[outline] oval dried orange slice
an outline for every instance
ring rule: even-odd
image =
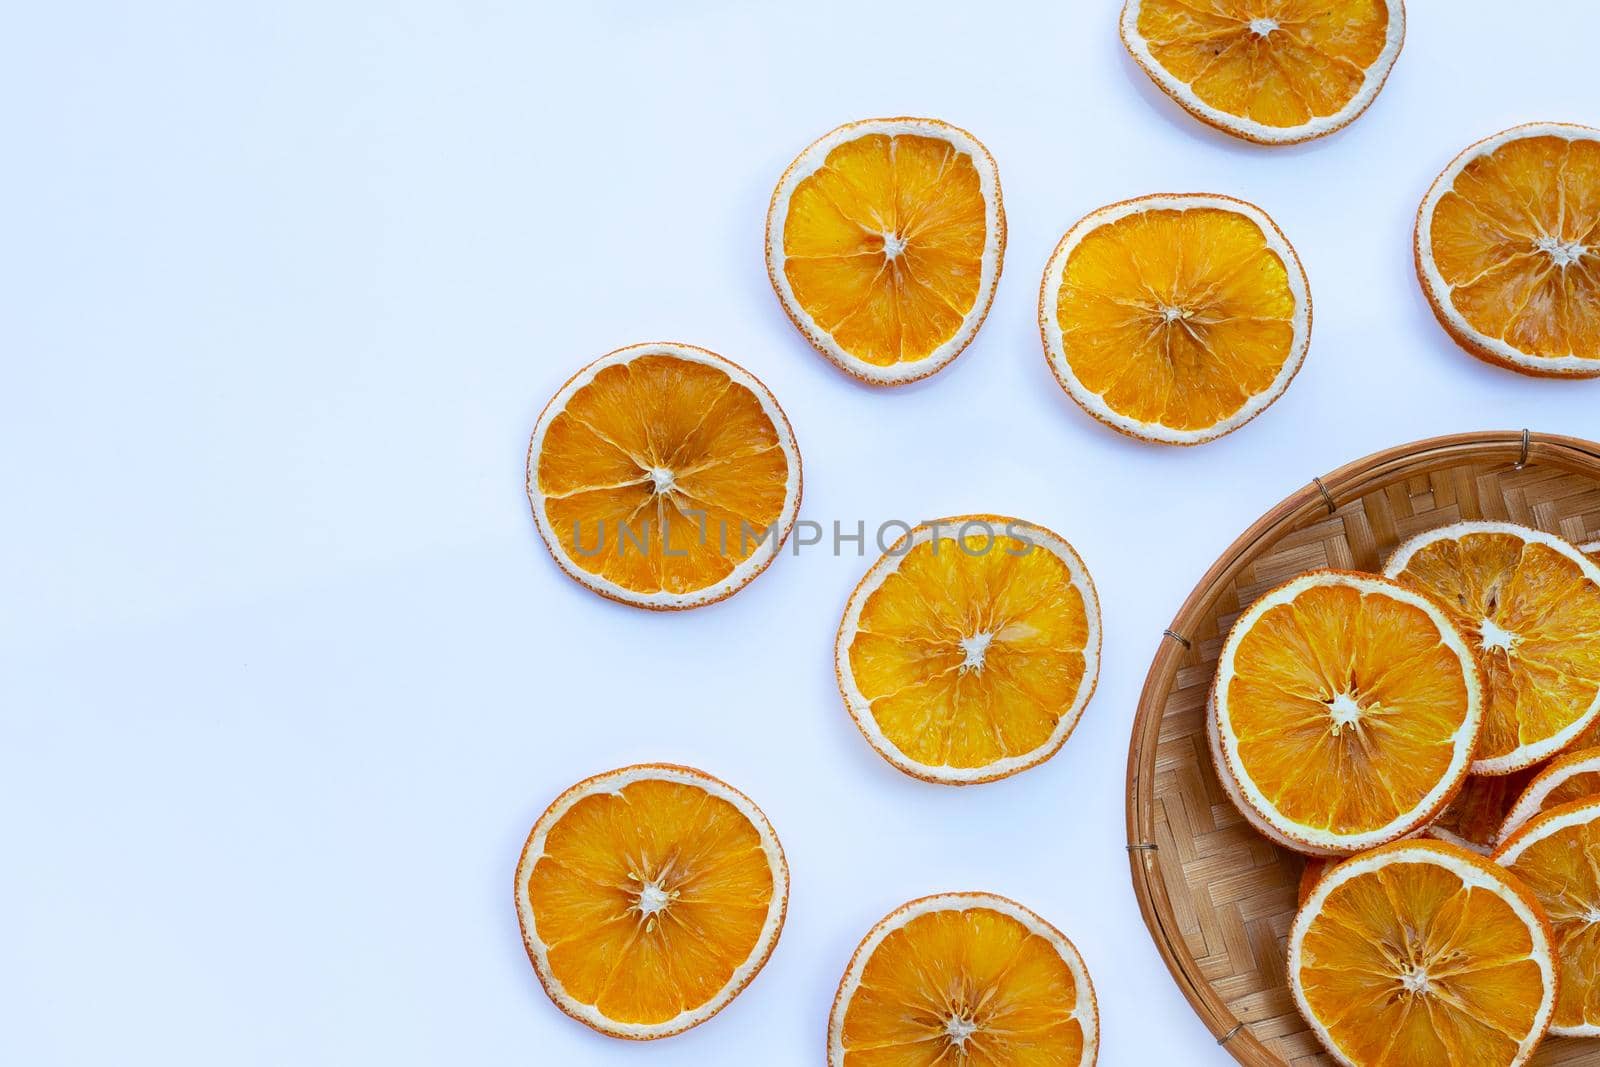
[[[1529,767],[1568,746],[1600,716],[1600,568],[1563,539],[1523,526],[1502,522],[1463,522],[1426,532],[1402,543],[1385,566],[1385,575],[1436,598],[1468,640],[1484,672],[1486,688],[1485,720],[1472,764],[1472,774],[1503,774]]]
[[[586,587],[609,598],[650,609],[685,609],[714,602],[735,593],[771,563],[796,519],[801,493],[800,457],[788,421],[769,390],[749,372],[712,352],[684,344],[654,342],[616,350],[577,372],[545,407],[533,432],[528,459],[527,490],[538,530],[561,569]]]
[[[1265,593],[1239,617],[1222,648],[1213,691],[1209,733],[1221,783],[1253,827],[1283,846],[1312,854],[1345,854],[1391,841],[1421,828],[1443,809],[1463,780],[1481,720],[1482,685],[1469,648],[1442,610],[1427,598],[1378,577],[1336,571],[1312,571]]]
[[[1150,78],[1196,118],[1229,134],[1263,144],[1295,143],[1333,133],[1358,117],[1376,99],[1401,49],[1406,25],[1402,0],[1338,0],[1332,3],[1304,0],[1126,0],[1120,27],[1125,45]]]
[[[1585,748],[1566,753],[1551,761],[1530,781],[1507,813],[1498,834],[1500,840],[1507,840],[1535,817],[1548,810],[1571,802],[1600,796],[1600,748]]]
[[[765,816],[747,797],[712,776],[690,768],[662,764],[630,766],[586,779],[564,792],[534,824],[516,870],[515,898],[526,949],[544,990],[563,1012],[609,1036],[641,1040],[671,1036],[708,1020],[737,996],[766,962],[780,934],[787,908],[789,877],[783,852]]]
[[[993,1067],[1088,1067],[1096,1062],[1099,1030],[1098,1009],[1088,971],[1072,942],[1038,915],[1010,899],[986,893],[951,893],[908,902],[874,926],[856,950],[838,988],[829,1021],[828,1058],[829,1067],[924,1067],[941,1064]]]
[[[1552,808],[1537,816],[1508,838],[1492,857],[1520,880],[1546,910],[1552,928],[1555,956],[1560,970],[1561,984],[1550,1032],[1560,1036],[1600,1036],[1600,912],[1600,798],[1590,797]]]
[[[1312,309],[1307,280],[1296,253],[1271,219],[1255,205],[1213,194],[1163,194],[1121,202],[1097,210],[1075,224],[1060,241],[1044,272],[1038,316],[1047,359],[1059,383],[1084,410],[1113,429],[1145,440],[1185,446],[1205,442],[1237,429],[1282,396],[1303,362],[1309,342]]]
[[[1298,913],[1289,934],[1287,975],[1298,1008],[1329,1052],[1342,1064],[1435,1067],[1525,1064],[1549,1027],[1558,981],[1546,916],[1533,896],[1500,868],[1466,850],[1442,842],[1416,841],[1390,844],[1343,861],[1321,875]]]
[[[1036,766],[1060,749],[1082,714],[1097,682],[1101,631],[1098,599],[1089,573],[1072,546],[1051,531],[1017,519],[991,515],[968,515],[937,520],[917,527],[897,541],[867,573],[849,598],[836,640],[836,673],[846,707],[870,744],[895,767],[923,780],[956,785],[990,781]]]
[[[819,352],[849,374],[875,385],[901,384],[927,377],[947,365],[969,344],[988,312],[1002,266],[1006,231],[997,167],[985,147],[966,131],[934,119],[894,118],[859,121],[841,126],[809,146],[786,170],[773,194],[765,229],[769,277],[788,316]]]
[[[1475,144],[1458,156],[1435,181],[1418,211],[1415,234],[1416,267],[1422,286],[1439,322],[1459,345],[1482,360],[1530,375],[1564,377],[1600,376],[1600,130],[1562,124],[1541,123],[1515,127]]]

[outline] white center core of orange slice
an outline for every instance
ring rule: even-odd
[[[649,917],[665,909],[670,902],[670,896],[663,890],[658,882],[652,882],[645,885],[640,891],[638,906],[639,910],[644,916]]]
[[[659,494],[675,488],[674,474],[671,470],[663,468],[651,468],[647,472],[653,484],[654,491]]]
[[[1355,725],[1361,719],[1361,707],[1349,693],[1340,693],[1330,700],[1328,704],[1336,734],[1346,727]]]
[[[897,257],[905,250],[905,239],[896,234],[886,233],[882,235],[884,244],[883,250],[886,257],[892,260]]]
[[[1181,308],[1174,306],[1162,306],[1160,311],[1164,321],[1169,324],[1182,319],[1186,319],[1190,317],[1192,313],[1186,309]]]
[[[962,672],[981,668],[984,663],[985,654],[995,634],[985,632],[961,639],[960,644],[966,656],[960,666]]]
[[[1481,641],[1481,647],[1485,650],[1492,650],[1499,649],[1509,651],[1515,647],[1519,639],[1516,635],[1506,630],[1490,619],[1485,618],[1480,625]]]
[[[954,1015],[947,1020],[945,1030],[951,1042],[961,1047],[979,1028],[973,1020]]]
[[[1564,268],[1575,263],[1588,252],[1585,246],[1576,241],[1564,242],[1556,237],[1546,235],[1537,239],[1534,244],[1538,250],[1547,254],[1556,265]]]
[[[1403,988],[1409,992],[1416,994],[1426,994],[1430,992],[1430,984],[1427,972],[1419,966],[1414,966],[1412,969],[1400,975],[1400,982]]]
[[[1249,25],[1251,31],[1260,37],[1265,37],[1279,28],[1279,23],[1275,19],[1267,17],[1254,18]]]
[[[1600,924],[1600,908],[1595,908],[1591,907],[1584,915],[1584,921],[1589,925],[1593,925]]]

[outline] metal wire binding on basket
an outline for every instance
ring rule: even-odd
[[[1522,431],[1473,433],[1425,440],[1366,457],[1310,482],[1262,516],[1214,564],[1186,600],[1159,644],[1140,699],[1130,744],[1127,785],[1127,851],[1135,892],[1148,928],[1178,985],[1215,1038],[1241,1063],[1264,1067],[1333,1065],[1300,1018],[1284,982],[1284,941],[1296,908],[1296,889],[1304,861],[1254,833],[1235,811],[1214,776],[1204,732],[1206,698],[1223,639],[1237,614],[1273,585],[1315,566],[1374,571],[1399,541],[1422,530],[1470,518],[1504,518],[1545,529],[1578,543],[1600,537],[1600,443]],[[1600,1064],[1600,1042],[1550,1038],[1538,1051],[1535,1065]]]

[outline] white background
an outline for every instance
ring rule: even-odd
[[[1108,1065],[1226,1062],[1167,975],[1138,915],[1123,850],[1124,760],[1136,696],[1163,627],[1205,567],[1257,514],[1316,475],[1375,449],[1437,433],[1497,427],[1600,435],[1600,383],[1537,382],[1476,363],[1447,341],[1419,295],[1409,252],[1413,212],[1433,176],[1469,141],[1526,120],[1598,121],[1596,4],[1414,1],[1406,48],[1374,108],[1343,133],[1296,149],[1254,148],[1203,128],[1147,82],[1118,43],[1114,3],[812,3],[193,2],[31,4],[12,12],[0,46],[0,366],[0,850],[0,1060],[8,1063],[806,1065],[821,1063],[825,1019],[842,966],[870,923],[907,898],[946,889],[991,889],[1030,904],[1074,938],[1094,973]],[[525,444],[538,409],[574,369],[616,346],[657,338],[713,347],[762,376],[789,412],[804,458],[804,517],[828,524],[996,510],[1044,523],[1076,544],[1098,583],[1106,627],[1101,685],[1074,737],[1048,764],[1001,783],[957,791],[906,779],[870,751],[840,706],[830,658],[839,611],[868,560],[814,548],[782,559],[731,601],[687,614],[654,615],[603,601],[560,574],[537,538],[522,491]],[[639,760],[686,761],[745,789],[775,823],[794,872],[789,922],[768,968],[719,1018],[687,1035],[640,1047],[593,1035],[547,1003],[525,958],[511,901],[511,874],[527,829],[556,793],[584,775]],[[1083,416],[1047,373],[1034,318],[1041,267],[1064,228],[1096,205],[1154,191],[1215,191],[1249,198],[1273,215],[1303,256],[1316,306],[1310,358],[1283,400],[1240,433],[1195,450],[1125,441]],[[930,381],[891,392],[858,385],[816,355],[786,321],[764,275],[761,234],[770,189],[795,152],[841,121],[893,114],[936,115],[974,131],[998,159],[1011,233],[990,319],[963,357]]]

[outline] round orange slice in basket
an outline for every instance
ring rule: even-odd
[[[1347,854],[1394,840],[1425,826],[1444,808],[1463,780],[1482,718],[1482,684],[1469,647],[1441,609],[1427,598],[1373,575],[1314,570],[1267,592],[1239,617],[1223,645],[1213,690],[1209,734],[1220,781],[1249,823],[1282,846],[1315,855]]]
[[[814,346],[841,369],[871,384],[894,385],[927,377],[950,363],[971,341],[988,312],[1002,266],[1006,231],[997,167],[985,147],[966,131],[931,118],[890,118],[855,122],[839,127],[808,147],[786,170],[772,197],[765,229],[769,277],[788,316]]]
[[[1558,982],[1550,932],[1542,909],[1532,895],[1499,867],[1468,851],[1442,842],[1414,841],[1387,845],[1341,862],[1322,875],[1297,914],[1289,935],[1287,977],[1298,1008],[1325,1047],[1342,1064],[1363,1066],[1450,1067],[1467,1064],[1524,1065],[1550,1025]]]
[[[1425,293],[1441,325],[1459,345],[1478,358],[1529,375],[1561,377],[1600,376],[1600,129],[1546,123],[1518,126],[1473,145],[1454,160],[1432,185],[1418,212],[1415,235],[1416,268]]]
[[[1600,746],[1568,752],[1552,760],[1529,782],[1511,807],[1499,829],[1498,839],[1504,841],[1534,818],[1545,811],[1571,802],[1600,796]]]
[[[1487,692],[1485,720],[1471,767],[1474,774],[1503,774],[1526,768],[1567,747],[1600,716],[1600,566],[1558,537],[1512,523],[1473,521],[1434,529],[1404,542],[1385,565],[1385,574],[1436,599],[1466,636],[1484,672]]]
[[[1329,134],[1345,126],[1365,111],[1380,91],[1402,47],[1406,17],[1402,0],[1341,0],[1333,3],[1291,0],[1126,0],[1120,26],[1125,45],[1148,77],[1199,120],[1235,136],[1263,144],[1295,143]]]
[[[1086,412],[1117,431],[1153,442],[1193,446],[1240,428],[1282,395],[1304,360],[1310,336],[1311,304],[1307,280],[1296,253],[1271,219],[1257,207],[1228,197],[1206,194],[1160,194],[1114,204],[1091,213],[1068,230],[1046,266],[1038,313],[1045,353],[1057,381]]]
[[[1098,1011],[1088,971],[1071,941],[1037,915],[1012,900],[985,893],[953,893],[911,901],[880,921],[859,945],[840,983],[829,1020],[828,1067],[921,1067],[938,1064],[1002,1067],[1072,1067],[1095,1064],[1098,1047]]]
[[[836,672],[846,707],[870,744],[900,771],[928,781],[958,785],[995,780],[1039,764],[1059,750],[1081,716],[1098,680],[1100,616],[1094,585],[1081,559],[1066,541],[1043,527],[1001,516],[971,515],[940,519],[915,528],[888,549],[857,586],[847,604],[836,640]]]
[[[590,778],[564,792],[535,823],[515,872],[515,900],[528,955],[547,994],[563,1012],[609,1036],[639,1040],[670,1036],[704,1022],[727,1005],[765,964],[779,936],[786,914],[789,880],[783,853],[767,819],[747,797],[704,772],[671,765],[634,765]]]
[[[1550,1031],[1553,1035],[1579,1037],[1600,1036],[1600,922],[1600,798],[1592,797],[1549,809],[1527,823],[1502,844],[1492,857],[1525,884],[1549,915],[1561,977],[1560,991]]]
[[[750,373],[710,351],[681,344],[655,343],[619,349],[585,367],[562,387],[540,415],[530,445],[526,487],[538,529],[558,565],[578,582],[608,598],[650,609],[684,609],[711,603],[735,593],[771,563],[796,519],[801,493],[800,457],[786,417],[768,389]]]

